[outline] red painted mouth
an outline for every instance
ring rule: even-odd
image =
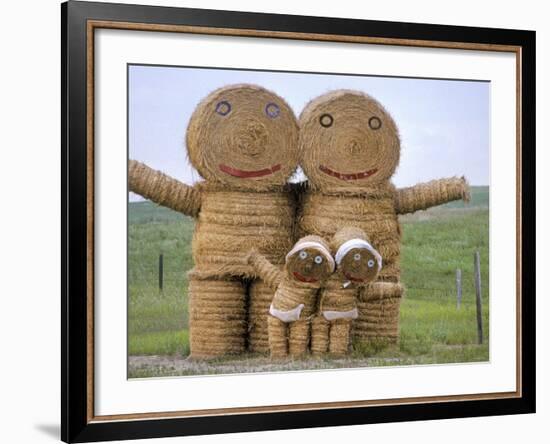
[[[242,170],[222,164],[220,164],[219,167],[220,170],[232,176],[240,178],[252,178],[261,177],[275,173],[281,169],[281,164],[278,164],[271,167],[259,170],[252,171],[248,171]]]
[[[357,278],[352,276],[351,275],[344,271],[343,273],[345,277],[349,280],[353,282],[364,282],[364,279]]]
[[[319,165],[319,169],[326,174],[344,181],[363,179],[371,176],[379,170],[377,168],[357,173],[351,173],[347,174],[338,172],[331,169],[323,165]]]
[[[306,277],[295,271],[293,273],[294,277],[300,281],[309,283],[316,282],[317,282],[317,279],[313,278],[310,278]]]

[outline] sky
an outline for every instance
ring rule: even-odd
[[[399,129],[402,143],[400,164],[392,180],[399,187],[444,177],[465,175],[471,185],[488,185],[490,169],[489,157],[490,139],[490,83],[474,81],[383,77],[348,75],[250,71],[219,69],[131,65],[129,69],[128,102],[129,156],[189,184],[201,179],[188,160],[185,147],[185,133],[190,116],[198,102],[216,88],[236,83],[251,83],[266,87],[284,98],[298,115],[309,100],[329,91],[342,88],[360,90],[376,98],[392,115]],[[132,193],[131,200],[140,199]]]

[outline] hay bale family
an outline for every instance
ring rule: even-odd
[[[156,203],[196,218],[192,249],[195,267],[189,272],[189,322],[191,358],[204,359],[248,352],[269,353],[274,360],[312,355],[342,356],[349,353],[353,344],[380,342],[395,343],[399,336],[399,309],[403,291],[400,281],[401,234],[398,216],[470,196],[465,178],[440,179],[405,188],[397,188],[390,182],[400,159],[400,140],[396,122],[377,100],[360,91],[338,90],[322,95],[309,102],[298,118],[281,97],[261,87],[252,85],[232,85],[212,91],[195,109],[187,130],[186,145],[190,162],[204,179],[191,187],[132,159],[129,164],[129,189]],[[288,181],[300,165],[308,180],[296,185]]]

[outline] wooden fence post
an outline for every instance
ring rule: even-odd
[[[457,305],[457,309],[460,309],[462,298],[462,274],[461,269],[457,269],[456,272],[456,289]]]
[[[483,337],[482,314],[481,284],[480,263],[480,258],[479,251],[476,251],[474,257],[474,267],[476,298],[477,329],[478,331],[478,343],[481,344],[483,343]]]
[[[164,271],[163,256],[162,252],[159,256],[159,289],[162,293],[163,289],[163,275]]]

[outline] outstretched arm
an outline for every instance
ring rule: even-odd
[[[275,291],[283,279],[283,272],[280,270],[261,254],[255,250],[252,250],[247,256],[247,261],[253,268],[256,274],[270,286]]]
[[[368,301],[373,300],[377,300],[389,298],[397,298],[402,297],[404,289],[400,283],[378,281],[361,287],[362,293],[361,293],[363,300]]]
[[[468,202],[470,198],[469,186],[464,177],[460,178],[454,177],[453,178],[441,179],[415,185],[411,187],[399,189],[397,190],[395,200],[395,206],[397,214],[404,214],[426,209],[435,206],[456,200],[461,199]]]
[[[154,170],[144,164],[134,160],[129,160],[129,187],[130,191],[134,192],[158,204],[190,216],[196,217],[200,211],[201,203],[201,196],[199,191],[195,188],[180,182],[170,177],[159,171]]]

